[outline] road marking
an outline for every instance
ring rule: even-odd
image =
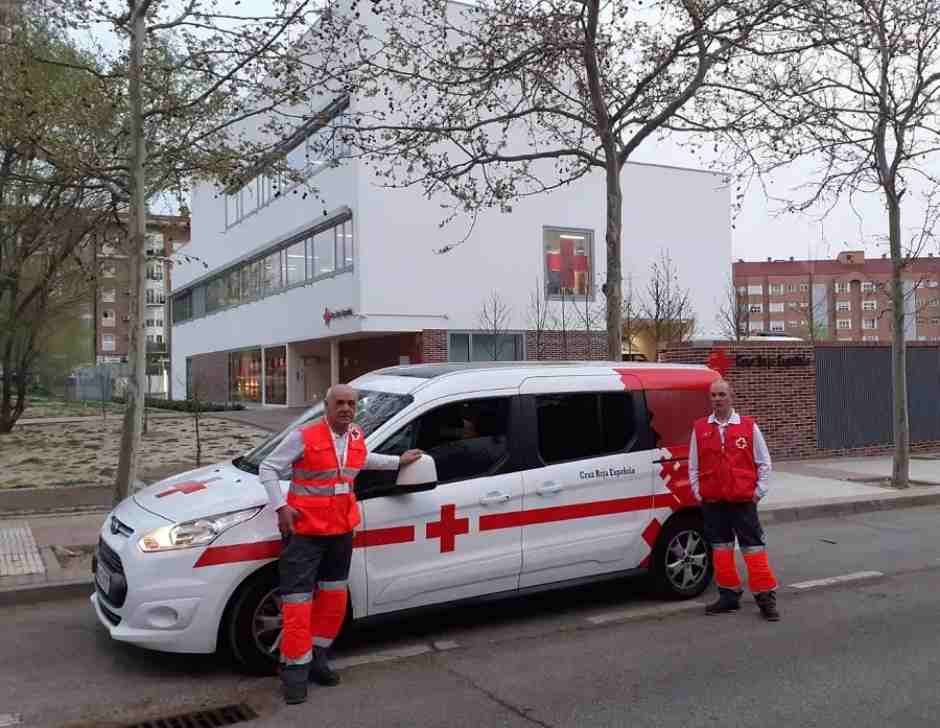
[[[22,714],[14,713],[4,713],[0,715],[0,728],[7,728],[11,726],[22,725]]]
[[[423,644],[408,645],[383,651],[337,658],[331,662],[336,669],[343,669],[359,665],[376,663],[416,656],[434,651],[432,645]]]
[[[790,584],[790,587],[802,590],[861,580],[883,577],[884,573],[877,571],[862,571],[833,577]]]
[[[586,617],[586,621],[596,625],[651,617],[662,616],[704,609],[704,603],[697,601],[689,601],[673,604],[667,604],[621,610]]]

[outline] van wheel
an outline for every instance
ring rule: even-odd
[[[277,568],[266,568],[255,574],[243,585],[230,607],[225,627],[228,646],[239,667],[252,674],[271,675],[277,673],[282,626],[281,603],[278,591],[279,581]]]
[[[711,550],[705,538],[702,518],[691,515],[683,515],[669,521],[659,536],[654,554],[653,570],[657,590],[665,596],[674,599],[688,599],[698,596],[706,589],[712,578]]]

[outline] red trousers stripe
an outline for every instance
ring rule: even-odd
[[[741,581],[736,567],[734,549],[715,548],[713,551],[713,563],[716,583],[721,588],[737,591],[741,591]]]
[[[311,617],[311,630],[314,644],[318,646],[329,646],[337,636],[342,626],[346,614],[347,604],[347,591],[345,587],[338,589],[318,589],[312,604]]]
[[[283,631],[280,646],[282,661],[288,664],[299,661],[312,650],[311,617],[312,606],[310,600],[304,602],[296,603],[286,601],[282,603],[283,623]]]
[[[750,590],[755,594],[772,591],[777,588],[777,581],[768,561],[767,551],[760,551],[752,553],[745,553],[744,558],[748,569],[749,583]]]

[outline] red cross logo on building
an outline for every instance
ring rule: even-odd
[[[588,269],[588,256],[583,254],[575,255],[575,241],[563,237],[560,242],[560,252],[547,253],[548,267],[551,272],[561,272],[560,286],[572,290],[575,286],[575,273],[580,272],[586,273]]]
[[[732,366],[733,362],[726,352],[723,348],[715,348],[709,355],[706,362],[707,366],[720,374],[724,378]]]
[[[469,533],[469,518],[455,518],[455,504],[441,505],[440,521],[426,524],[426,538],[440,538],[440,553],[455,551],[455,536]]]
[[[176,493],[189,494],[207,489],[207,484],[214,481],[222,479],[218,476],[202,481],[188,481],[176,484],[170,489],[157,494],[155,498],[162,498]]]

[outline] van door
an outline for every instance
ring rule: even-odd
[[[481,533],[478,526],[482,517],[518,517],[522,507],[522,473],[512,464],[513,448],[511,423],[518,414],[518,399],[514,392],[475,398],[463,397],[438,400],[418,411],[418,415],[386,440],[375,452],[397,454],[418,447],[434,458],[439,478],[437,488],[424,492],[395,495],[393,472],[362,471],[355,487],[362,500],[363,523],[357,535],[357,544],[365,550],[369,615],[517,589],[522,560],[520,528],[513,528],[494,533]]]
[[[540,377],[527,379],[520,389],[534,460],[523,475],[523,567],[519,586],[524,587],[638,567],[651,550],[643,537],[651,518],[653,483],[653,457],[646,434],[645,411],[639,382],[629,375],[612,374],[608,376]]]

